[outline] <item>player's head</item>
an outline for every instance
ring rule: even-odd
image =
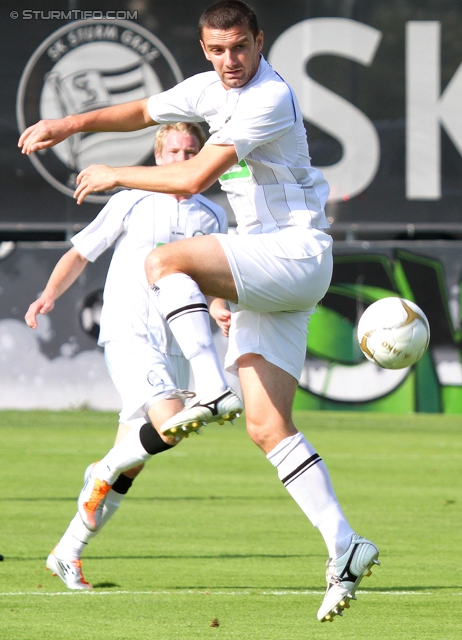
[[[177,123],[164,125],[159,128],[156,135],[155,146],[155,156],[157,164],[167,164],[187,160],[194,156],[198,153],[205,143],[206,137],[201,127],[196,123],[177,122]]]
[[[212,63],[222,82],[223,86],[227,89],[242,87],[250,81],[258,69],[263,41],[263,33],[259,29],[256,14],[250,6],[239,0],[219,0],[204,11],[199,22],[199,30],[201,46],[207,59]]]

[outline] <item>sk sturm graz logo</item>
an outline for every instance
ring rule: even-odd
[[[157,37],[135,23],[123,20],[115,20],[110,23],[96,20],[80,20],[62,27],[45,40],[35,52],[27,64],[20,81],[17,98],[17,118],[20,131],[40,120],[58,118],[71,114],[77,114],[150,96],[170,88],[182,80],[182,74],[172,55]],[[149,128],[135,132],[111,133],[85,133],[75,135],[52,148],[29,156],[39,173],[59,191],[72,196],[76,186],[75,177],[85,167],[94,163],[115,166],[138,165],[153,157],[154,130]],[[108,198],[108,194],[88,196],[88,202],[104,203]]]

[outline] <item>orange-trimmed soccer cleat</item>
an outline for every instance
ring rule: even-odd
[[[75,559],[74,558],[66,559],[58,558],[53,550],[49,555],[46,562],[46,569],[52,571],[53,576],[57,576],[63,581],[67,588],[74,590],[84,590],[93,588],[83,577],[81,560]]]
[[[103,480],[93,477],[93,472],[96,462],[88,474],[86,474],[84,485],[78,498],[78,510],[84,524],[91,531],[96,531],[99,526],[105,499],[112,486]]]

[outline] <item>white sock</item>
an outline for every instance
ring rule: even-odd
[[[337,502],[326,509],[321,515],[316,525],[324,539],[328,548],[329,557],[335,559],[343,555],[351,544],[352,536],[354,532],[347,521],[340,506]]]
[[[58,558],[65,559],[70,558],[79,559],[89,540],[94,536],[96,532],[91,532],[84,524],[78,512],[77,512],[54,550]]]
[[[196,393],[199,397],[215,392],[220,393],[228,388],[216,350],[210,326],[210,319],[206,301],[197,284],[187,274],[175,273],[159,279],[155,284],[157,288],[158,304],[164,316],[184,355],[190,362],[195,381]]]
[[[346,551],[350,543],[353,532],[343,513],[335,495],[326,466],[314,449],[300,432],[281,441],[266,457],[277,469],[279,477],[290,494],[301,508],[312,524],[320,530],[328,549],[329,557],[336,559]]]
[[[55,548],[55,552],[58,558],[67,558],[80,559],[82,553],[91,538],[95,536],[115,513],[119,507],[121,502],[125,495],[110,490],[107,495],[104,505],[98,531],[93,532],[86,528],[78,512],[73,518],[58,544]]]
[[[126,494],[121,494],[111,489],[108,493],[105,500],[101,517],[100,523],[98,527],[98,531],[93,533],[98,533],[111,517],[115,514],[119,507]]]
[[[131,429],[129,433],[117,444],[110,450],[102,460],[95,464],[92,473],[94,477],[105,481],[112,486],[121,473],[151,459],[152,455],[147,452],[140,440],[140,432],[136,429]]]

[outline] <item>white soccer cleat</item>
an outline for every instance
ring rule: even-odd
[[[206,396],[201,398],[194,403],[190,405],[168,420],[161,427],[161,431],[163,435],[173,437],[184,436],[193,431],[197,432],[202,426],[213,422],[217,422],[222,425],[225,420],[231,421],[240,416],[243,410],[243,404],[239,397],[229,388],[217,397]]]
[[[356,600],[355,593],[363,577],[371,575],[371,567],[375,564],[381,564],[378,560],[379,551],[373,543],[354,533],[349,549],[337,560],[329,559],[326,564],[327,568],[326,574],[327,588],[325,596],[317,615],[318,620],[322,622],[328,621],[332,622],[336,615],[343,615],[343,610],[350,608],[350,600]]]
[[[57,576],[63,581],[67,588],[74,590],[81,590],[92,589],[93,587],[84,579],[81,566],[82,562],[77,559],[61,559],[56,556],[54,549],[49,555],[46,562],[46,569],[52,571],[53,576]]]
[[[91,531],[97,531],[101,520],[103,508],[106,497],[112,486],[105,481],[94,477],[93,472],[94,468],[97,463],[95,463],[86,469],[85,475],[85,479],[83,487],[78,498],[78,510],[84,524]]]

